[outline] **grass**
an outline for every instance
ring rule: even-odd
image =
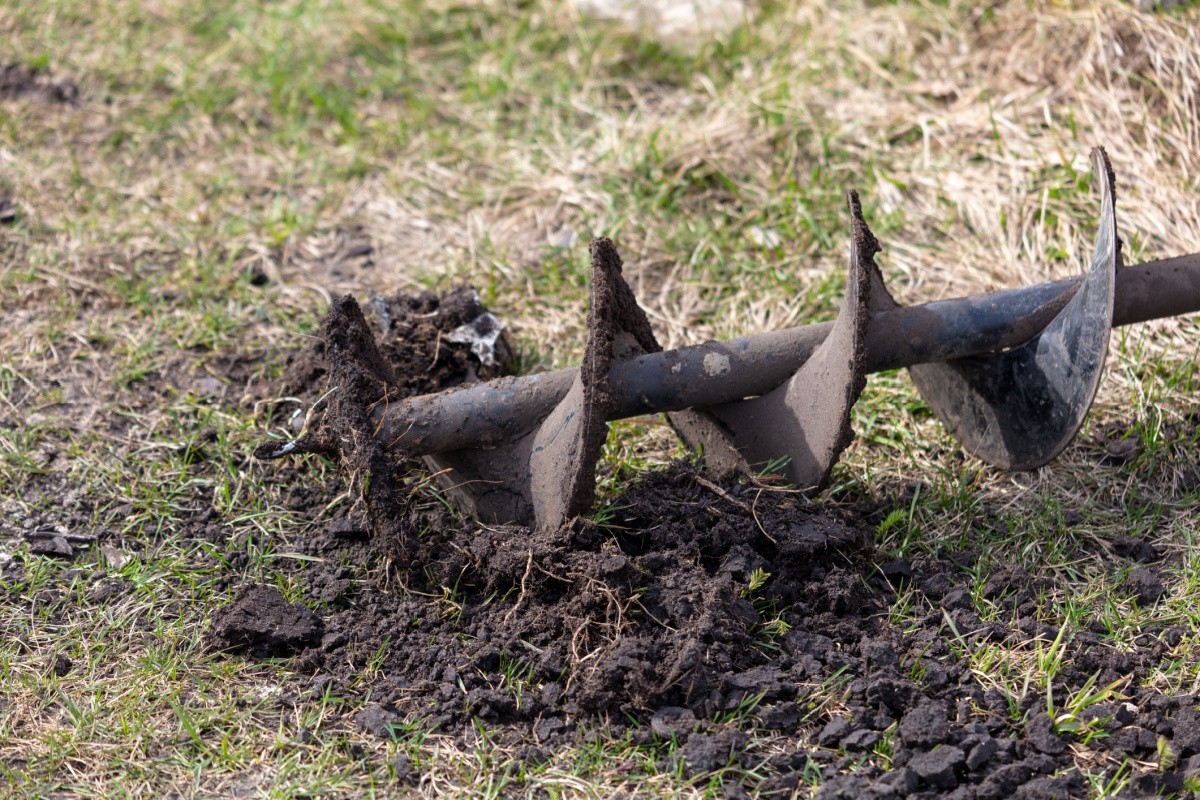
[[[20,581],[0,581],[0,781],[13,796],[374,797],[417,791],[426,796],[720,796],[720,780],[686,784],[657,750],[605,735],[536,767],[481,730],[470,743],[403,729],[393,744],[363,738],[345,719],[354,709],[330,694],[284,702],[287,665],[223,660],[200,646],[208,614],[231,596],[217,564],[292,592],[293,543],[312,524],[286,508],[275,473],[247,462],[266,415],[255,393],[309,337],[331,296],[474,283],[509,326],[524,371],[563,366],[581,357],[588,235],[612,235],[624,253],[627,275],[665,347],[833,318],[840,300],[848,230],[844,191],[860,189],[894,295],[909,303],[1074,274],[1086,263],[1098,213],[1085,155],[1092,144],[1106,144],[1118,174],[1118,220],[1130,262],[1200,249],[1200,46],[1195,6],[1149,16],[1120,3],[1009,2],[984,9],[955,2],[763,3],[744,27],[697,41],[673,41],[586,18],[558,2],[161,2],[39,0],[0,7],[0,58],[83,86],[78,107],[0,98],[0,189],[18,202],[18,221],[0,230],[0,553],[28,565]],[[1197,325],[1186,317],[1115,332],[1108,373],[1084,432],[1055,463],[1034,473],[1002,475],[961,454],[901,372],[874,376],[854,413],[857,441],[837,469],[826,501],[876,506],[880,554],[913,558],[968,546],[977,550],[975,609],[986,622],[998,613],[981,589],[995,566],[1019,563],[1059,587],[1038,598],[1039,620],[1070,634],[1098,624],[1126,647],[1151,627],[1185,626],[1184,642],[1144,683],[1165,693],[1197,690],[1200,565],[1194,557]],[[661,423],[637,419],[616,425],[601,467],[601,495],[613,499],[641,471],[682,453]],[[1050,644],[964,641],[977,675],[1014,693],[1053,680]],[[1089,554],[1119,534],[1152,538],[1170,554],[1167,596],[1147,609],[1118,590],[1130,567]],[[22,519],[52,510],[73,530],[111,529],[114,556],[93,547],[73,566],[29,555],[9,540]],[[211,507],[222,535],[200,546],[179,538],[178,516]],[[73,605],[100,569],[125,587],[91,613]],[[900,628],[935,609],[909,591],[888,616]],[[1137,454],[1125,464],[1098,465],[1113,434],[1136,438]],[[813,720],[839,707],[837,682],[809,694]],[[395,783],[395,756],[420,762],[420,787]],[[1130,777],[1088,772],[1095,796],[1114,795]],[[60,652],[75,664],[62,679],[45,667]],[[332,468],[318,460],[297,479],[320,481]],[[369,259],[345,254],[363,238],[374,248]],[[750,747],[769,752],[785,743],[760,735]],[[1090,697],[1054,698],[1066,715]],[[92,513],[71,517],[79,497],[94,500]]]

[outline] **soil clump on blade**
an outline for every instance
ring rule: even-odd
[[[473,350],[470,342],[456,340],[455,332],[490,314],[472,287],[461,286],[441,295],[425,292],[414,295],[400,294],[387,298],[372,292],[366,306],[379,355],[390,367],[393,381],[390,385],[389,399],[398,399],[430,393],[504,375],[513,353],[502,333],[496,336],[488,364]],[[301,350],[287,358],[283,376],[261,399],[272,397],[297,397],[311,405],[331,386],[326,361],[327,336],[323,334]],[[343,298],[335,302],[335,306],[345,303]]]
[[[273,452],[319,453],[337,458],[347,478],[349,494],[354,498],[351,515],[365,520],[378,549],[406,564],[410,561],[409,528],[402,523],[409,496],[404,478],[408,457],[373,437],[377,427],[371,413],[378,406],[420,394],[433,392],[502,375],[513,356],[499,328],[473,288],[461,287],[440,297],[427,293],[413,297],[401,295],[388,299],[372,294],[373,321],[368,321],[357,301],[349,295],[336,299],[327,311],[318,340],[290,362],[273,396],[299,397],[307,402],[308,413],[293,420],[303,424],[303,435],[285,446],[269,442],[254,450],[258,457],[272,457]]]

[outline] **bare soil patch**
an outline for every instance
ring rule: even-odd
[[[1126,755],[1139,766],[1130,793],[1182,792],[1186,775],[1200,773],[1200,716],[1195,695],[1166,696],[1137,686],[1175,653],[1187,631],[1175,625],[1145,629],[1131,650],[1113,648],[1103,627],[1063,632],[1038,622],[1039,601],[1057,587],[1015,566],[991,573],[978,590],[977,553],[967,550],[905,560],[882,560],[870,552],[870,525],[888,510],[865,496],[856,511],[831,509],[744,477],[705,475],[686,462],[649,474],[598,516],[549,533],[479,525],[424,497],[404,464],[391,461],[393,490],[330,517],[331,500],[354,489],[354,450],[342,475],[318,484],[304,462],[269,467],[287,491],[286,505],[314,525],[282,568],[298,594],[291,603],[273,588],[240,584],[251,552],[247,538],[231,537],[216,510],[201,502],[181,509],[182,537],[225,547],[216,568],[233,602],[214,613],[208,641],[234,658],[287,658],[302,677],[286,685],[280,703],[304,696],[337,698],[357,731],[386,739],[413,725],[470,743],[478,719],[497,741],[531,762],[602,732],[660,749],[662,764],[695,779],[723,768],[730,797],[748,789],[781,798],[820,780],[819,797],[1071,797],[1089,794],[1079,762],[1116,769]],[[471,292],[461,289],[448,297],[390,298],[368,319],[336,303],[319,346],[293,361],[280,383],[311,402],[329,390],[349,345],[374,348],[376,370],[390,377],[370,391],[396,399],[488,375],[467,344],[445,341],[445,334],[484,311]],[[41,541],[93,531],[56,558],[75,558],[83,546],[115,544],[120,507],[101,513],[89,498],[47,479],[37,491],[62,498],[62,506],[19,521],[24,538]],[[1058,641],[1064,666],[1054,679],[1052,708],[1042,685],[1011,692],[972,670],[969,655],[976,647],[1002,642],[1013,652],[1045,651]],[[63,590],[46,590],[31,600],[52,625],[76,613],[94,613],[129,593],[131,586],[99,569],[63,573]],[[1156,543],[1124,536],[1103,557],[1139,565],[1126,588],[1149,602],[1165,580]],[[930,602],[935,611],[904,629],[888,616],[906,591]],[[389,562],[378,543],[400,531],[412,547],[408,563]],[[1074,697],[1115,683],[1118,691],[1065,717]],[[984,621],[975,594],[1002,609],[998,619]],[[122,552],[147,551],[154,542],[123,538]],[[768,750],[754,743],[755,732],[787,743]],[[2,567],[9,580],[27,567],[14,559]],[[56,658],[45,669],[71,670]]]
[[[312,677],[307,691],[370,703],[356,718],[360,729],[387,738],[401,723],[464,736],[478,718],[533,761],[600,726],[644,744],[675,742],[685,775],[698,776],[734,763],[764,775],[757,788],[785,796],[818,774],[824,781],[819,797],[1070,797],[1088,793],[1077,760],[1127,756],[1161,768],[1136,774],[1130,788],[1137,794],[1183,791],[1185,775],[1200,772],[1200,716],[1195,695],[1167,696],[1133,688],[1179,644],[1183,628],[1148,629],[1128,653],[1106,644],[1104,630],[1061,632],[1037,622],[1038,600],[1056,587],[1014,566],[990,575],[981,593],[1002,609],[1004,622],[982,620],[973,599],[975,552],[876,563],[868,547],[870,499],[856,515],[812,504],[803,497],[733,475],[704,477],[688,463],[647,475],[597,520],[579,519],[558,531],[538,533],[517,526],[489,527],[463,520],[440,504],[418,504],[403,467],[369,437],[369,404],[474,379],[481,373],[464,346],[429,360],[431,340],[482,308],[457,313],[463,291],[446,298],[392,299],[385,309],[412,309],[402,326],[367,321],[352,301],[335,303],[325,324],[323,349],[292,365],[289,390],[316,396],[326,380],[350,389],[321,422],[353,490],[359,471],[370,469],[372,486],[361,503],[300,544],[299,551],[318,560],[301,576],[305,600],[331,605],[320,639],[299,651],[293,666]],[[1064,666],[1052,682],[1053,706],[1042,687],[1028,687],[1021,697],[979,682],[966,655],[988,641],[1032,649],[1059,646]],[[1129,582],[1130,590],[1147,602],[1162,586],[1152,543],[1120,542],[1119,552],[1150,561]],[[898,593],[914,588],[937,608],[914,629],[900,630],[887,620]],[[293,508],[319,516],[333,487],[305,487],[302,468],[283,466],[280,475],[293,482]],[[768,756],[746,748],[753,729],[799,734],[806,746]],[[245,631],[238,648],[273,650],[276,631]],[[1119,689],[1084,707],[1067,701],[1114,684]],[[407,561],[384,560],[396,536],[406,543]],[[227,637],[220,621],[213,641]]]
[[[55,81],[45,74],[20,64],[11,63],[0,66],[0,98],[16,98],[29,97],[50,103],[75,104],[79,101],[79,86],[70,80]]]

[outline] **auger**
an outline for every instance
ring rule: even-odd
[[[610,239],[593,239],[588,337],[581,367],[519,377],[509,377],[376,406],[368,433],[401,458],[423,457],[445,492],[461,507],[485,520],[553,528],[589,510],[595,499],[595,468],[611,420],[664,411],[676,433],[715,470],[747,470],[783,460],[785,478],[802,489],[820,489],[851,438],[850,415],[869,373],[906,367],[922,397],[968,453],[1002,470],[1031,470],[1059,455],[1081,427],[1102,378],[1111,327],[1200,310],[1200,253],[1123,267],[1116,224],[1113,171],[1102,147],[1090,153],[1101,200],[1100,226],[1089,271],[1071,279],[908,307],[894,302],[873,259],[880,247],[864,221],[856,193],[847,193],[852,232],[846,291],[837,320],[663,352],[621,272],[622,263]],[[292,442],[264,441],[254,452],[267,460],[321,449],[308,432]]]

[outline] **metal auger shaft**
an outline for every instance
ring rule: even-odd
[[[782,384],[802,366],[832,331],[834,322],[826,322],[647,354],[612,365],[608,378],[615,398],[607,420],[730,402],[763,394]],[[1084,278],[1079,277],[873,313],[867,328],[865,370],[870,373],[988,353],[1021,345],[1037,335],[1066,306]],[[542,421],[567,396],[579,369],[568,368],[539,374],[495,380],[441,393],[410,398],[376,411],[377,437],[410,456],[496,446],[520,437]],[[1200,252],[1126,267],[1117,272],[1112,325],[1118,326],[1200,311]]]

